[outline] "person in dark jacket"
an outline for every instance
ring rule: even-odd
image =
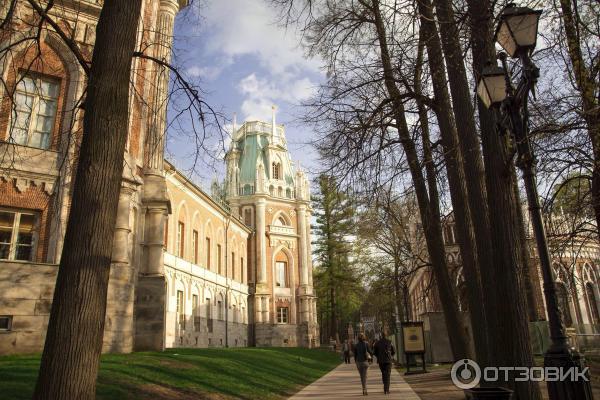
[[[342,346],[342,349],[344,358],[344,362],[347,364],[351,364],[350,355],[351,350],[349,342],[346,338]]]
[[[386,337],[385,331],[381,333],[381,338],[375,343],[373,351],[377,358],[377,362],[380,368],[382,375],[382,379],[384,387],[384,393],[388,394],[390,393],[389,389],[390,385],[391,370],[393,359],[394,354],[395,356],[395,351],[394,347],[390,341]]]
[[[372,352],[370,348],[366,339],[365,335],[361,333],[358,337],[358,342],[352,349],[357,367],[360,377],[363,390],[363,395],[368,395],[366,383],[367,381],[367,373],[369,365],[372,361]]]

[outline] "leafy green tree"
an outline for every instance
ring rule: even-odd
[[[316,218],[314,247],[317,263],[314,279],[314,284],[319,300],[319,304],[322,333],[324,341],[333,338],[339,342],[342,327],[355,318],[361,303],[361,295],[364,290],[353,258],[354,221],[355,211],[350,197],[339,189],[335,178],[322,174],[317,179],[319,194],[313,197]]]

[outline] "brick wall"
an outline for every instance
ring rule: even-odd
[[[20,54],[16,56],[12,66],[9,70],[7,78],[7,87],[9,91],[4,97],[0,106],[0,138],[7,139],[10,135],[8,127],[12,104],[12,94],[15,89],[15,84],[16,80],[20,74],[32,74],[35,76],[41,76],[53,79],[60,83],[60,90],[57,107],[57,112],[54,124],[52,137],[50,141],[50,149],[55,150],[59,147],[61,126],[70,121],[63,121],[65,101],[67,90],[69,83],[69,75],[64,66],[64,62],[52,48],[46,42],[40,42],[39,51],[37,46],[31,46]]]
[[[52,203],[53,196],[48,195],[44,190],[43,186],[35,186],[31,184],[24,192],[20,192],[16,187],[14,179],[6,180],[0,178],[0,192],[2,195],[0,198],[0,207],[34,211],[39,212],[39,231],[38,242],[34,260],[36,262],[46,262],[48,251],[48,242],[50,234],[50,228],[51,222],[49,217],[52,215]]]

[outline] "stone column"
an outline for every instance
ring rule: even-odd
[[[129,239],[130,229],[130,206],[135,186],[128,181],[124,180],[121,187],[116,218],[107,297],[105,324],[105,330],[103,338],[103,350],[111,352],[129,352],[133,350],[134,315],[134,293],[135,271],[129,256],[130,246]]]
[[[265,214],[266,200],[263,198],[259,198],[256,205],[256,227],[257,253],[258,275],[257,280],[259,285],[267,285],[267,274],[266,251],[266,235]]]
[[[166,124],[169,76],[169,69],[150,61],[149,67],[154,68],[154,76],[149,79],[151,84],[148,114],[148,126],[144,142],[144,181],[142,197],[145,212],[143,268],[136,286],[136,317],[135,342],[136,350],[163,350],[166,344],[166,320],[167,289],[164,274],[164,259],[163,246],[166,218],[171,211],[167,193],[164,169],[164,139]],[[153,45],[153,56],[159,60],[169,64],[171,58],[172,39],[175,16],[179,10],[187,5],[188,0],[160,0],[155,29],[155,39]]]
[[[289,313],[290,311],[289,319],[289,323],[293,325],[297,324],[298,323],[297,312],[296,299],[297,298],[293,297],[290,300],[289,305],[290,303],[290,308]],[[277,311],[275,308],[275,312]]]
[[[258,323],[262,323],[262,297],[257,295],[255,297],[256,310],[255,315],[256,313],[256,322]]]
[[[146,251],[145,268],[144,273],[152,275],[160,275],[164,274],[164,235],[167,216],[167,210],[161,205],[147,207],[145,222],[145,245]]]
[[[262,311],[262,322],[265,323],[269,323],[270,321],[270,316],[269,297],[267,296],[263,296],[262,299],[261,309]]]
[[[308,285],[313,287],[313,274],[312,255],[311,238],[311,234],[310,225],[311,215],[310,211],[306,211],[306,232],[305,236],[307,245],[306,246],[306,265],[308,280]]]
[[[168,97],[169,77],[169,69],[165,66],[160,65],[153,63],[155,71],[154,79],[152,84],[154,85],[150,113],[151,117],[147,141],[146,142],[147,146],[146,167],[151,170],[157,170],[161,171],[163,168],[164,138],[165,133]],[[179,5],[177,0],[161,0],[158,13],[155,38],[153,46],[154,52],[154,57],[165,63],[170,63],[171,59],[174,22],[176,14],[179,10]]]
[[[304,286],[308,285],[307,250],[306,220],[306,205],[302,204],[297,209],[298,224],[299,242],[298,255],[299,253],[299,266],[300,286]]]
[[[306,305],[308,300],[307,297],[303,296],[299,297],[300,319],[300,323],[301,322],[307,321]]]
[[[144,191],[142,199],[146,209],[145,232],[144,236],[145,246],[145,272],[149,274],[163,274],[163,249],[165,216],[170,212],[170,205],[166,190],[166,182],[164,172],[164,139],[166,123],[169,77],[169,68],[153,63],[154,73],[152,93],[149,113],[150,117],[146,139],[146,153],[144,161]],[[166,63],[170,62],[171,58],[173,29],[175,16],[180,8],[180,3],[176,0],[160,0],[156,28],[155,40],[153,45],[154,57]],[[182,7],[188,2],[181,2]]]
[[[115,263],[130,264],[129,253],[129,235],[131,231],[129,219],[130,215],[130,207],[133,189],[125,184],[121,188],[119,196],[118,208],[115,226],[112,255],[112,262]]]

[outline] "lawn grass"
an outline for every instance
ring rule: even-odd
[[[164,352],[141,352],[129,354],[108,354],[102,356],[97,389],[97,398],[102,400],[115,399],[141,399],[156,400],[179,399],[278,399],[285,398],[325,374],[340,363],[339,355],[328,351],[291,348],[237,348],[233,349],[171,349]],[[0,356],[0,398],[15,400],[31,398],[39,366],[39,355]]]

